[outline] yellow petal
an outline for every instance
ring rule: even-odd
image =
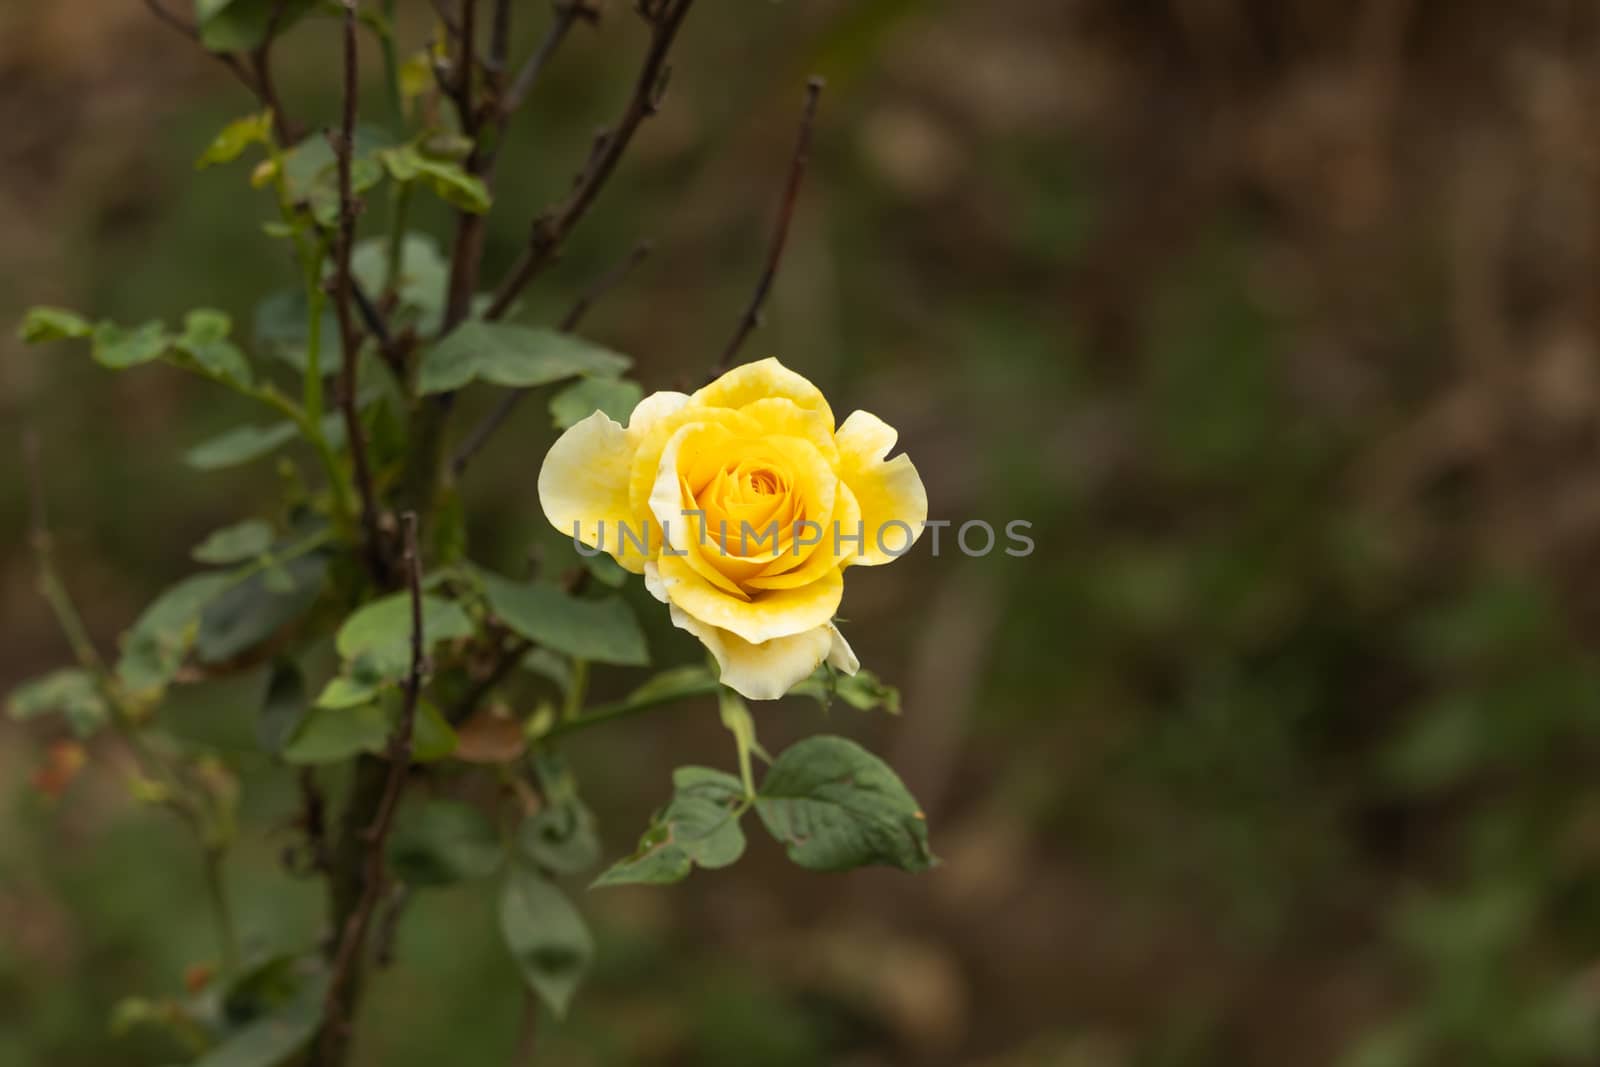
[[[817,580],[825,571],[857,558],[859,547],[854,541],[863,524],[861,511],[853,492],[845,482],[840,481],[837,487],[837,499],[831,516],[821,523],[823,534],[820,542],[795,553],[791,543],[782,555],[766,566],[760,574],[746,579],[743,584],[750,590],[794,588]]]
[[[797,634],[753,644],[728,631],[710,626],[674,605],[670,609],[673,624],[701,640],[718,663],[721,682],[748,699],[767,700],[780,698],[793,686],[810,675],[834,651],[836,630],[828,624]]]
[[[627,425],[627,434],[636,447],[656,425],[685,406],[690,400],[688,394],[672,391],[659,391],[641,399],[631,413]]]
[[[828,627],[831,637],[831,646],[827,661],[833,667],[846,675],[855,675],[861,666],[852,648],[837,627],[830,623]]]
[[[644,558],[634,545],[620,537],[623,525],[636,529],[628,494],[629,475],[634,451],[622,427],[599,410],[565,431],[545,456],[539,475],[538,492],[545,516],[559,531],[585,545],[602,548],[611,553],[620,565],[635,573],[642,573]]]
[[[927,492],[910,458],[903,454],[885,463],[884,458],[897,441],[897,431],[872,414],[856,410],[842,423],[836,435],[840,452],[840,477],[852,490],[861,509],[864,549],[849,562],[865,565],[886,564],[901,555],[919,538],[927,520]]]
[[[670,602],[703,623],[730,631],[750,643],[757,644],[774,638],[791,636],[820,626],[829,621],[842,600],[843,580],[838,567],[827,571],[811,584],[794,589],[756,592],[747,602],[724,592],[698,574],[683,557],[664,553],[657,561],[657,581]]]
[[[823,414],[829,425],[833,425],[833,414],[821,391],[807,379],[783,366],[777,359],[769,358],[735,367],[692,395],[691,402],[705,406],[739,408],[773,397],[787,398],[801,408],[814,410]]]
[[[787,397],[775,396],[753,401],[741,408],[742,412],[758,421],[767,433],[800,438],[810,441],[832,467],[838,464],[839,453],[835,438],[831,411],[824,405],[821,409],[803,407]]]

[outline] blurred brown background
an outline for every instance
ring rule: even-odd
[[[546,322],[641,237],[658,251],[590,316],[587,333],[633,356],[647,388],[698,382],[731,331],[758,271],[808,73],[827,75],[813,163],[767,321],[745,355],[775,354],[822,385],[840,414],[863,406],[899,428],[940,519],[1033,522],[1031,558],[916,554],[850,580],[844,626],[864,662],[905,692],[901,720],[793,701],[757,709],[769,746],[824,728],[856,735],[896,765],[926,806],[944,867],[920,879],[877,872],[830,879],[791,871],[773,847],[672,890],[588,894],[601,945],[599,971],[569,1023],[547,1035],[547,1063],[583,1064],[1223,1067],[1587,1064],[1600,1061],[1600,587],[1600,422],[1600,8],[1555,0],[704,0],[688,21],[668,99],[523,317]],[[44,301],[130,321],[215,304],[247,324],[259,296],[293,279],[258,228],[270,208],[234,171],[196,174],[190,164],[219,126],[252,106],[223,71],[129,0],[76,0],[0,9],[0,321]],[[157,1036],[111,1039],[105,1020],[121,995],[177,993],[185,965],[211,952],[194,865],[174,827],[127,802],[112,765],[51,804],[28,785],[50,736],[0,723],[0,1065],[163,1064],[177,1057]],[[155,368],[111,377],[75,350],[0,343],[0,411],[42,435],[53,520],[71,581],[103,646],[186,567],[190,545],[273,495],[272,465],[198,476],[178,462],[182,449],[248,413],[232,399]],[[485,895],[460,889],[418,902],[375,997],[362,1045],[368,1064],[508,1063],[521,996]],[[507,149],[488,274],[511,260],[535,211],[564,188],[632,78],[644,33],[621,0],[564,47]],[[612,855],[628,850],[679,761],[730,762],[710,709],[690,708],[585,737],[576,754]],[[276,863],[293,799],[242,745],[224,697],[174,719],[241,767],[256,845],[231,870],[248,932],[262,939],[314,936],[318,896]],[[545,538],[532,480],[552,431],[531,403],[470,477],[474,553],[493,560]],[[67,657],[32,583],[20,463],[0,458],[0,680],[9,686]],[[304,122],[332,120],[333,34],[312,19],[280,49],[286,97]],[[658,663],[696,654],[641,598]],[[548,10],[519,4],[519,53],[538,37]],[[412,4],[409,40],[423,40],[426,5]]]

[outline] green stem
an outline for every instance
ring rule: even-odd
[[[218,935],[224,973],[237,974],[240,964],[240,945],[231,905],[226,889],[223,866],[225,852],[221,847],[213,846],[204,849],[204,864],[206,888]]]
[[[377,27],[386,75],[386,86],[390,104],[397,127],[403,128],[405,124],[404,104],[400,83],[400,69],[394,36],[397,0],[383,0],[380,6],[381,16],[381,25]]]
[[[389,296],[397,292],[403,276],[404,266],[405,238],[412,196],[412,184],[407,182],[396,182],[391,192],[391,207],[383,295]]]
[[[638,699],[630,699],[594,707],[579,717],[558,723],[537,740],[544,742],[571,735],[606,723],[628,718],[660,706],[689,698],[717,694],[721,684],[712,678],[683,687]]]

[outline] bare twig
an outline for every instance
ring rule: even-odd
[[[770,242],[765,266],[751,299],[734,333],[715,366],[714,373],[726,370],[731,364],[750,333],[760,322],[762,309],[769,293],[782,259],[802,180],[808,163],[813,130],[819,98],[825,83],[822,78],[814,76],[807,81],[805,101],[794,151],[776,225]]]
[[[543,39],[518,72],[509,89],[500,98],[497,104],[498,113],[505,118],[518,110],[529,94],[546,66],[574,24],[581,19],[592,22],[598,18],[598,12],[581,0],[566,0],[555,5],[555,16]]]
[[[621,282],[630,270],[650,254],[653,247],[649,242],[641,242],[632,250],[627,258],[598,280],[583,293],[563,318],[558,327],[563,333],[575,330],[595,300]],[[452,471],[458,478],[471,460],[510,416],[528,389],[515,389],[503,396],[494,410],[469,433],[452,460]]]
[[[251,53],[250,62],[253,70],[257,95],[264,106],[271,110],[275,134],[280,144],[287,145],[299,141],[299,130],[286,113],[277,90],[271,64],[271,52],[285,15],[287,0],[275,0],[261,44]]]
[[[198,27],[169,10],[158,0],[144,0],[145,7],[159,20],[202,47],[203,51],[226,67],[246,89],[250,91],[263,106],[272,110],[275,133],[283,144],[289,144],[298,139],[297,132],[284,114],[266,62],[266,54],[276,33],[276,12],[265,41],[252,55],[253,64],[247,65],[238,55],[228,52],[217,52],[203,47]]]
[[[485,218],[479,213],[460,211],[452,247],[451,263],[442,332],[447,333],[469,316],[477,283],[485,235]],[[472,91],[475,57],[476,0],[463,0],[461,11],[461,31],[453,78],[449,87],[463,133],[474,140],[474,148],[466,163],[468,172],[481,176],[485,173],[484,155],[479,144],[479,122]]]
[[[375,962],[380,969],[388,968],[395,961],[395,944],[401,919],[410,900],[412,890],[408,884],[400,883],[395,887],[384,907],[379,920],[374,952]]]
[[[539,1010],[539,1002],[537,996],[530,990],[524,990],[523,1007],[516,1046],[512,1060],[513,1067],[531,1067],[536,1062]]]
[[[365,439],[357,401],[357,368],[361,341],[352,306],[354,285],[351,265],[357,209],[352,189],[352,176],[358,85],[355,0],[344,0],[344,25],[343,38],[344,84],[341,126],[335,144],[340,209],[334,263],[333,296],[342,342],[342,360],[338,388],[338,401],[343,414],[355,481],[361,500],[366,559],[374,580],[384,585],[388,570],[381,540],[378,501],[367,456]]]
[[[503,317],[529,283],[553,261],[565,239],[584,216],[613,172],[642,121],[657,110],[668,69],[666,59],[679,29],[693,4],[693,0],[659,0],[644,9],[652,24],[652,40],[623,113],[586,164],[567,198],[537,218],[532,227],[528,243],[497,290],[484,318],[494,320]]]
[[[410,767],[415,723],[425,665],[421,568],[417,542],[417,516],[413,511],[402,514],[403,564],[411,607],[411,659],[400,715],[387,747],[388,766],[372,822],[360,836],[365,858],[359,900],[342,925],[337,946],[330,968],[324,1015],[323,1053],[326,1063],[340,1063],[339,1055],[330,1049],[343,1048],[350,1020],[344,1016],[351,999],[344,996],[345,984],[354,982],[373,915],[383,897],[386,845]]]

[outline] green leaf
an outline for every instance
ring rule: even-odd
[[[202,45],[212,52],[250,52],[259,47],[267,38],[269,31],[281,33],[315,6],[315,0],[195,0],[196,21]]]
[[[227,339],[232,329],[231,318],[222,312],[210,309],[198,309],[188,313],[185,322],[185,330],[175,343],[178,350],[191,358],[202,371],[214,379],[247,390],[253,383],[253,373],[247,358],[239,348]]]
[[[575,337],[549,329],[473,320],[466,322],[424,353],[419,370],[418,390],[424,394],[455,391],[475,380],[513,388],[527,388],[577,376],[614,377],[629,367],[631,359]]]
[[[306,349],[308,341],[309,306],[304,288],[296,287],[271,294],[256,306],[253,323],[253,335],[257,351],[287,363],[303,374],[307,368]],[[339,359],[327,357],[328,352],[337,347],[338,325],[336,314],[330,302],[325,302],[321,315],[320,334],[323,345],[320,371],[325,378],[339,371]]]
[[[229,1033],[224,1039],[194,1062],[190,1067],[278,1067],[304,1048],[318,1030],[322,1019],[327,987],[327,974],[319,972],[301,980],[299,987],[287,1000]]]
[[[272,134],[272,112],[268,110],[235,120],[223,128],[196,162],[196,169],[202,169],[236,160],[249,145],[270,142]]]
[[[374,702],[341,709],[313,708],[305,716],[294,736],[281,754],[290,764],[313,764],[343,761],[362,753],[378,753],[386,747],[390,731],[390,721],[378,703]]]
[[[634,854],[612,866],[593,883],[594,887],[634,884],[668,884],[684,880],[695,866],[715,870],[733,864],[743,853],[746,843],[739,821],[745,809],[744,787],[738,778],[713,769],[689,766],[674,771],[674,799],[653,819]]]
[[[615,421],[626,424],[634,408],[643,397],[643,391],[638,383],[624,379],[584,378],[560,391],[552,397],[549,407],[556,428],[565,429],[599,410]]]
[[[899,715],[901,711],[900,693],[897,688],[884,683],[869,670],[860,670],[854,675],[845,675],[824,664],[789,691],[789,695],[802,695],[814,699],[827,708],[835,697],[859,710],[882,709],[890,714]]]
[[[590,868],[600,860],[601,846],[592,812],[574,796],[559,804],[553,803],[522,823],[517,838],[520,852],[538,867],[556,874],[576,874]]]
[[[413,726],[411,754],[413,760],[420,763],[435,762],[449,757],[455,752],[459,742],[457,734],[435,704],[425,699],[419,699]],[[398,690],[391,690],[384,696],[391,724],[397,723],[404,695]]]
[[[468,173],[458,162],[427,156],[416,145],[408,144],[388,149],[379,154],[382,164],[396,181],[407,182],[421,180],[427,183],[438,197],[456,208],[470,213],[483,214],[489,210],[492,200],[488,187],[481,179]]]
[[[412,616],[409,593],[399,592],[369,603],[348,618],[337,632],[336,646],[345,661],[360,661],[376,676],[396,680],[405,677],[411,666]],[[423,596],[423,638],[427,648],[440,642],[467,637],[473,633],[473,624],[458,603],[433,596]]]
[[[401,880],[412,886],[439,887],[486,877],[498,870],[504,858],[504,849],[494,824],[476,807],[456,800],[430,800],[422,804],[412,806],[402,812],[388,846],[389,863]]]
[[[575,597],[549,582],[518,583],[483,570],[479,572],[491,609],[512,631],[543,646],[576,658],[621,665],[647,665],[648,652],[642,631],[629,605],[617,595],[594,600]]]
[[[630,573],[620,566],[608,553],[598,552],[594,554],[580,554],[580,562],[594,579],[613,588],[621,588],[626,582]]]
[[[352,707],[375,700],[380,693],[383,683],[381,679],[371,679],[336,676],[328,681],[315,701],[317,708],[342,709]]]
[[[282,566],[294,583],[290,588],[274,587],[266,571],[257,571],[219,594],[206,605],[202,613],[195,644],[198,657],[203,663],[221,663],[255,647],[309,610],[320,594],[327,572],[327,559],[319,553],[294,558]]]
[[[537,873],[514,866],[509,873],[502,892],[500,910],[502,935],[528,986],[558,1018],[563,1016],[594,955],[593,940],[580,914],[560,889]]]
[[[198,562],[215,565],[224,565],[259,557],[272,545],[274,534],[271,524],[262,519],[249,519],[215,531],[191,551],[191,557]]]
[[[124,638],[123,649],[116,668],[117,677],[134,694],[158,693],[173,679],[195,640],[203,610],[232,584],[233,578],[224,574],[205,574],[189,577],[166,591],[146,609]]]
[[[832,735],[805,739],[781,753],[768,772],[756,800],[756,809],[769,831],[785,847],[794,863],[812,870],[837,871],[868,865],[890,865],[906,871],[923,871],[936,862],[929,848],[926,821],[916,802],[892,770],[877,757],[850,740]]]
[[[267,426],[243,425],[195,446],[185,453],[184,460],[191,467],[202,470],[217,470],[239,465],[269,454],[298,436],[299,428],[290,422],[282,422]]]
[[[304,677],[298,665],[289,660],[280,660],[274,663],[268,683],[265,699],[256,726],[257,740],[263,750],[273,754],[281,752],[299,728],[308,710],[307,691]]]
[[[570,658],[544,648],[535,647],[526,653],[520,661],[519,665],[522,669],[546,679],[563,695],[569,694],[573,684],[573,667]]]
[[[7,713],[13,720],[22,721],[49,714],[61,713],[77,736],[85,738],[95,733],[109,720],[110,710],[94,676],[85,670],[65,667],[24,684],[13,691],[7,700]]]
[[[757,741],[754,721],[747,705],[742,698],[731,690],[724,688],[718,692],[720,718],[723,725],[735,738],[744,797],[753,796],[754,788],[751,761],[752,753],[761,755],[770,764],[771,758]]]
[[[648,701],[665,702],[681,696],[699,695],[715,691],[716,679],[705,665],[686,665],[661,671],[630,693],[627,699],[628,704]]]
[[[92,355],[97,362],[111,369],[124,369],[153,361],[164,355],[172,341],[162,322],[153,320],[136,327],[124,327],[111,323],[103,323],[94,328]]]
[[[25,343],[33,344],[65,339],[81,339],[90,337],[95,332],[91,323],[74,313],[63,309],[40,306],[28,310],[18,331],[18,338]]]
[[[436,332],[445,301],[449,267],[434,237],[424,233],[412,232],[405,234],[402,245],[402,269],[395,289],[400,305],[417,313],[417,330],[425,335]],[[352,271],[365,290],[374,294],[382,293],[387,280],[388,254],[388,238],[373,238],[357,244],[352,257]]]

